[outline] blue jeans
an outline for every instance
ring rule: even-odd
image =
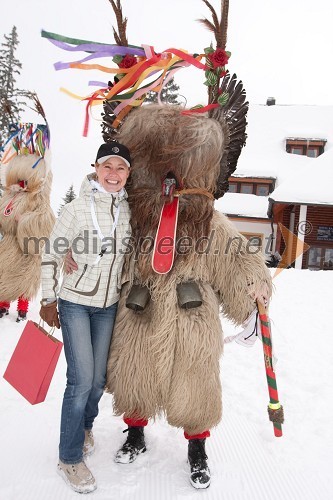
[[[117,303],[105,308],[86,306],[59,299],[59,313],[64,345],[64,349],[67,362],[67,384],[64,395],[62,408],[60,438],[59,453],[60,460],[65,463],[79,463],[82,459],[82,453],[84,441],[85,429],[90,430],[98,413],[98,404],[103,393],[106,380],[106,370],[108,354],[117,308]]]

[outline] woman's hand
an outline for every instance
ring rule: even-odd
[[[52,302],[45,304],[45,303],[42,299],[41,304],[41,308],[39,313],[42,320],[46,322],[50,327],[55,327],[59,329],[60,329],[60,324],[58,312],[57,307],[57,299]]]
[[[75,271],[78,270],[78,266],[74,259],[73,258],[71,249],[69,249],[64,259],[63,265],[63,269],[65,274],[72,274],[74,270]]]

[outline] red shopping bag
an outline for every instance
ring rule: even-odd
[[[28,321],[23,331],[3,376],[16,390],[32,404],[40,403],[44,401],[50,385],[61,351],[63,344],[50,334],[49,334],[39,325],[32,321]]]

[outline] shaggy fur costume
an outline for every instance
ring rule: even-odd
[[[183,428],[190,435],[198,434],[218,424],[222,414],[221,390],[219,361],[223,348],[223,337],[219,314],[221,306],[223,314],[237,324],[242,324],[256,306],[252,297],[265,285],[271,294],[271,279],[261,254],[250,254],[246,249],[247,241],[223,215],[214,210],[212,198],[201,194],[186,193],[185,189],[199,189],[214,193],[220,167],[220,159],[223,152],[225,132],[217,121],[202,115],[183,115],[178,107],[150,105],[132,112],[123,126],[117,138],[129,148],[133,161],[129,186],[129,202],[131,207],[134,248],[125,267],[123,288],[109,356],[107,380],[107,390],[114,394],[114,407],[117,414],[135,418],[150,419],[163,412],[171,425]],[[161,189],[162,181],[170,171],[174,174],[181,192],[177,230],[178,250],[173,267],[167,275],[156,274],[151,267],[151,243],[142,238],[155,237],[163,200]],[[192,309],[181,309],[177,302],[176,285],[188,281],[195,281],[199,285],[203,301],[200,307]],[[125,307],[126,298],[133,283],[149,286],[151,301],[143,312],[137,313]]]
[[[27,299],[34,298],[39,288],[40,280],[41,258],[40,254],[44,243],[35,242],[41,238],[48,238],[54,224],[55,218],[50,207],[50,193],[52,178],[52,173],[47,171],[46,161],[42,158],[34,168],[31,167],[41,158],[34,154],[22,155],[15,156],[10,162],[7,168],[5,192],[0,201],[0,231],[3,237],[0,243],[0,301],[12,301],[21,296]],[[10,215],[5,216],[5,210],[12,201],[13,209]],[[19,186],[19,181],[26,181],[26,189]]]

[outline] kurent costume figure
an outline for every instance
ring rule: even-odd
[[[214,210],[214,198],[220,198],[228,189],[228,179],[236,168],[238,158],[245,141],[246,115],[248,107],[242,85],[224,69],[231,55],[226,49],[229,0],[221,0],[221,20],[208,0],[202,0],[212,13],[212,21],[205,19],[199,21],[215,35],[216,49],[212,44],[194,54],[173,48],[157,52],[152,45],[129,45],[126,34],[127,18],[123,17],[121,4],[120,0],[111,3],[116,16],[118,31],[114,28],[115,45],[103,45],[103,55],[110,55],[117,66],[114,82],[109,82],[86,98],[88,107],[103,102],[103,137],[106,143],[115,138],[131,150],[132,166],[128,189],[133,240],[130,245],[122,281],[123,285],[109,356],[106,388],[114,396],[114,408],[117,415],[123,415],[128,427],[127,439],[116,455],[116,462],[129,463],[145,450],[144,426],[157,415],[164,414],[171,425],[184,429],[185,437],[189,440],[188,455],[191,471],[190,481],[195,488],[207,488],[211,482],[204,441],[221,419],[222,407],[219,362],[223,347],[223,336],[219,316],[220,310],[236,324],[242,324],[256,308],[256,300],[267,302],[271,293],[271,279],[262,255],[248,252],[246,240],[223,215]],[[180,68],[190,66],[204,71],[208,93],[208,105],[185,110],[180,106],[161,105],[162,90]],[[101,57],[101,45],[42,31],[43,36],[64,49],[88,52],[81,60],[56,64],[56,69],[77,68],[87,69],[92,59]],[[151,89],[157,93],[159,105],[140,106]],[[89,113],[86,113],[85,134],[87,134]],[[110,72],[108,68],[99,66],[100,70]]]
[[[50,194],[52,179],[52,173],[48,162],[44,157],[48,143],[48,128],[44,125],[34,126],[30,124],[19,124],[12,139],[5,151],[2,162],[14,155],[7,165],[5,187],[5,191],[0,200],[0,232],[2,236],[0,243],[0,317],[7,315],[10,306],[10,302],[18,299],[18,315],[17,320],[25,319],[29,302],[37,293],[40,284],[41,264],[41,253],[45,240],[49,237],[55,218],[50,206]]]
[[[223,347],[223,336],[219,315],[220,305],[225,316],[237,324],[242,324],[256,307],[255,299],[270,296],[271,280],[262,255],[247,252],[245,239],[223,215],[214,210],[214,194],[220,172],[220,160],[228,139],[217,120],[200,115],[185,115],[179,107],[151,105],[132,112],[125,122],[119,134],[119,140],[131,150],[133,164],[128,192],[134,241],[134,249],[127,265],[126,284],[123,288],[109,356],[107,390],[113,394],[115,411],[119,415],[124,414],[129,430],[127,440],[115,459],[119,462],[132,462],[138,453],[145,451],[143,428],[149,419],[163,412],[171,425],[183,428],[189,443],[189,458],[192,469],[191,483],[196,487],[207,487],[210,481],[204,446],[205,438],[209,436],[209,429],[220,422],[222,412],[219,361]],[[163,259],[163,241],[157,250],[156,237],[163,202],[171,203],[174,196],[179,198],[178,221],[176,235],[176,256],[171,270],[164,275],[152,269],[152,258]],[[151,298],[143,309],[142,294]],[[164,240],[164,250],[169,250],[168,241]],[[167,188],[171,183],[171,189],[166,196]],[[151,247],[155,240],[155,252]]]

